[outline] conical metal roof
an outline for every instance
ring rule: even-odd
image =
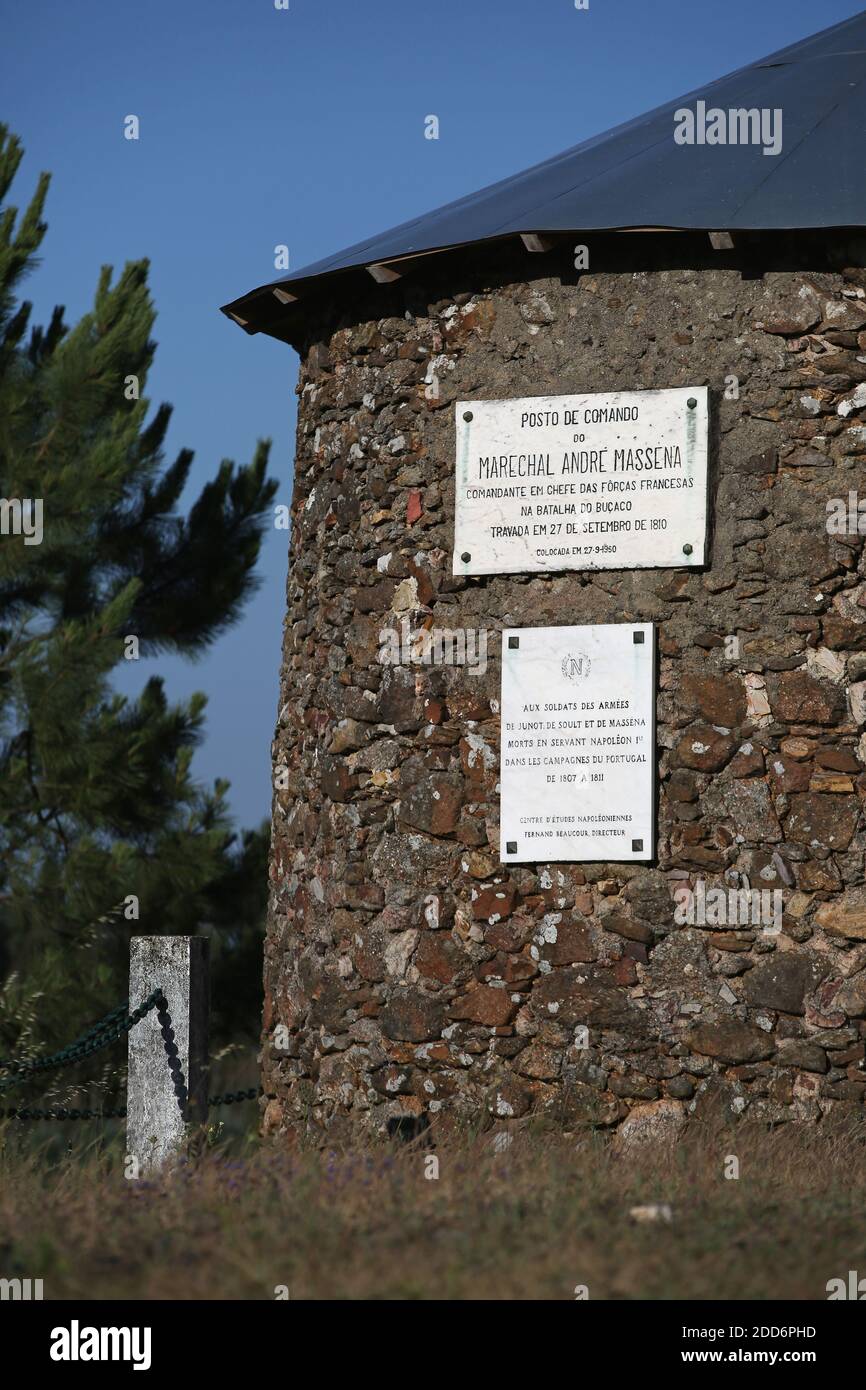
[[[274,331],[276,319],[316,281],[356,267],[372,267],[375,278],[394,278],[386,263],[501,236],[579,231],[651,229],[745,231],[866,226],[866,11],[573,147],[548,160],[254,290],[222,308],[250,331]]]

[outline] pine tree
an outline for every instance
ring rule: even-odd
[[[16,301],[20,282],[32,267],[44,234],[45,173],[22,217],[5,201],[22,156],[20,142],[0,125],[0,975],[15,975],[0,1003],[0,1054],[16,1045],[10,1015],[33,1013],[32,1046],[57,1043],[125,997],[129,934],[224,932],[216,947],[224,970],[233,953],[249,960],[267,896],[263,830],[235,837],[226,806],[226,782],[205,790],[191,778],[190,761],[202,735],[205,696],[172,705],[159,678],[150,678],[137,700],[120,696],[111,687],[112,672],[130,653],[200,655],[236,619],[253,588],[261,537],[276,485],[266,477],[269,442],[260,442],[248,467],[225,461],[185,515],[178,508],[194,455],[186,449],[167,465],[162,451],[172,408],[151,409],[144,391],[155,348],[146,261],[129,263],[115,280],[109,266],[100,275],[92,310],[70,330],[59,307],[46,327],[30,327],[31,304]],[[244,921],[226,921],[227,901],[246,914]]]

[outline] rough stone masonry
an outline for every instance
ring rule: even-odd
[[[866,247],[839,235],[742,236],[732,251],[713,251],[704,235],[645,234],[592,237],[589,272],[574,272],[571,242],[531,256],[519,244],[472,247],[427,258],[402,280],[347,297],[323,295],[304,318],[288,597],[274,763],[270,920],[265,950],[264,1130],[282,1135],[423,1124],[510,1127],[542,1115],[564,1128],[619,1126],[624,1135],[673,1130],[710,1103],[771,1123],[861,1110],[866,1089],[866,901],[863,806],[866,784],[866,570],[856,508],[866,450]],[[712,394],[710,564],[701,572],[674,569],[452,578],[456,400],[705,384]],[[657,624],[658,848],[651,867],[611,863],[503,865],[498,861],[499,634],[504,626],[637,622]],[[781,932],[735,923],[678,925],[674,891],[745,884],[783,894]],[[456,665],[382,664],[381,632],[408,627],[487,631],[487,672]],[[843,499],[853,524],[827,531],[829,500]]]

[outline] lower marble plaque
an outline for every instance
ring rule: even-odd
[[[547,861],[628,861],[652,859],[654,852],[655,726],[655,648],[653,624],[622,624],[504,629],[502,638],[501,739],[501,861],[506,862]]]

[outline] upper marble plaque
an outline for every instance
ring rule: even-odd
[[[456,409],[456,467],[454,575],[685,566],[699,566],[705,563],[707,518],[708,388],[702,386],[658,390],[458,402]]]

